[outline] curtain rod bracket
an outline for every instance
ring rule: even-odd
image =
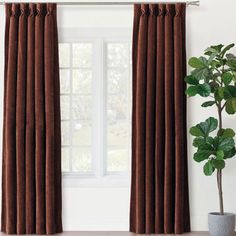
[[[200,6],[200,1],[198,0],[194,1],[189,1],[186,3],[188,7],[189,6]]]

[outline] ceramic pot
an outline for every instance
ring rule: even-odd
[[[229,213],[224,213],[224,215],[220,215],[220,214],[216,212],[213,212],[208,214],[208,223],[209,231],[211,236],[232,236],[234,235],[235,225],[235,214]]]

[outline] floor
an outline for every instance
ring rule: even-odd
[[[61,234],[56,234],[59,236],[145,236],[144,234],[140,235],[127,232],[107,232],[84,232],[80,231],[82,232],[64,232]],[[182,234],[185,236],[207,236],[211,235],[207,232],[194,232],[190,233]],[[0,236],[4,236],[7,234],[1,233],[0,232]],[[150,236],[157,236],[153,234]],[[163,236],[168,236],[169,235],[162,235]],[[161,235],[157,235],[160,236],[162,236]],[[172,236],[170,234],[169,236]]]
[[[144,234],[140,235],[127,232],[107,232],[84,232],[80,231],[82,232],[65,232],[61,234],[58,235],[63,236],[77,236],[75,235],[82,236],[145,236]],[[183,236],[210,236],[209,232],[193,232],[189,233],[183,234]],[[165,235],[157,235],[151,234],[153,235],[145,235],[148,236],[168,236],[166,233]],[[236,231],[234,235],[236,236]],[[170,236],[173,236],[173,233],[172,235],[168,235]],[[180,236],[182,235],[177,235]]]

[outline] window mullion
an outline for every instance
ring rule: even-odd
[[[101,55],[101,43],[99,39],[96,39],[94,43],[93,60],[93,110],[94,108],[93,117],[93,142],[92,146],[93,152],[92,154],[93,158],[93,165],[94,169],[95,177],[98,178],[102,177],[101,162],[102,157],[103,153],[103,146],[102,148],[103,142],[102,137],[103,129],[103,125],[101,113],[101,105],[102,83],[102,71],[101,66],[102,68]]]
[[[70,83],[70,94],[69,99],[70,113],[69,117],[70,116],[69,128],[70,134],[71,134],[73,133],[73,126],[72,126],[73,124],[72,119],[73,121],[72,112],[72,91],[73,87],[72,82],[73,78],[72,77],[73,76],[72,69],[72,64],[73,54],[72,45],[70,42],[69,46],[70,45],[69,49],[70,51],[70,58],[69,62],[70,70],[69,76],[71,77],[69,79]],[[70,135],[69,142],[70,149],[69,150],[69,167],[71,173],[72,171],[72,152],[73,154],[72,149],[72,136],[73,135]]]
[[[106,83],[105,76],[106,78],[105,69],[105,63],[104,57],[105,59],[104,50],[104,44],[103,40],[100,38],[96,40],[97,44],[97,51],[95,52],[97,61],[96,60],[97,76],[98,74],[96,92],[97,97],[96,97],[98,112],[94,114],[97,114],[97,124],[98,128],[97,139],[97,144],[99,147],[97,161],[97,176],[98,178],[102,178],[105,174],[105,163],[104,165],[106,158],[106,124],[105,120],[106,116]]]
[[[100,164],[102,176],[106,174],[107,158],[107,71],[106,62],[107,57],[106,42],[102,39],[100,40],[101,48],[101,59],[102,57],[101,64],[101,84],[102,82],[101,91],[101,116],[102,125],[101,123],[102,131],[101,133],[102,137],[102,141],[101,145],[102,149],[101,162],[100,160],[101,166]]]

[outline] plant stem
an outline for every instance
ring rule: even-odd
[[[220,213],[222,216],[224,213],[223,199],[222,182],[222,171],[223,170],[219,169],[217,171],[217,181],[219,196]],[[219,130],[222,129],[222,110],[223,110],[221,106],[221,102],[219,102],[218,107],[219,124]]]
[[[223,200],[222,183],[222,171],[223,170],[219,169],[218,168],[217,173],[218,186],[219,196],[220,211],[220,215],[224,215],[224,211]]]
[[[219,123],[219,130],[222,129],[222,125],[223,127],[222,122],[222,111],[221,102],[219,102],[218,105],[218,109]]]

